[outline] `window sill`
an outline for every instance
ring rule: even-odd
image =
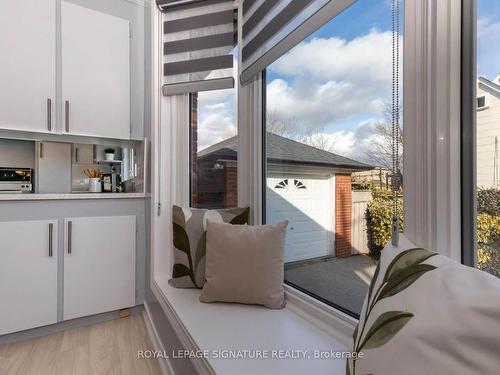
[[[355,323],[354,319],[304,295],[290,287],[286,287],[288,303],[284,310],[272,310],[258,306],[219,303],[207,304],[198,301],[200,291],[193,289],[179,289],[171,287],[168,283],[168,278],[155,280],[153,289],[165,312],[185,349],[189,350],[214,351],[233,350],[268,351],[269,359],[222,359],[213,357],[193,359],[193,364],[200,374],[255,374],[259,373],[294,374],[345,374],[345,359],[314,359],[315,350],[325,353],[348,351],[348,341]],[[271,358],[273,351],[281,350],[292,354],[299,350],[307,352],[304,358],[288,359]]]

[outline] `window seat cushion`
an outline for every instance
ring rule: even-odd
[[[293,311],[291,302],[283,310],[271,310],[261,306],[221,303],[206,304],[199,302],[200,291],[195,289],[177,289],[168,284],[168,280],[157,279],[156,283],[164,298],[166,312],[180,339],[187,350],[209,351],[207,357],[200,359],[208,370],[204,372],[224,375],[267,374],[314,374],[345,375],[346,362],[344,358],[332,360],[332,352],[343,352],[348,350],[345,345]],[[224,355],[235,356],[244,355],[248,358],[235,358],[231,359],[219,358]],[[319,359],[315,358],[315,354],[320,354],[329,358]],[[254,358],[261,353],[269,358]],[[293,356],[299,358],[277,358],[278,356],[287,357]]]

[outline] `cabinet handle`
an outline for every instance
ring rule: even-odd
[[[52,127],[52,101],[49,97],[47,100],[47,127],[48,131],[51,131]]]
[[[70,126],[70,104],[69,100],[66,100],[65,103],[65,128],[66,132],[69,132]]]
[[[96,147],[95,143],[92,147],[92,162],[95,163],[96,161]]]
[[[78,155],[78,147],[75,147],[75,163],[78,163],[78,158],[79,160]]]
[[[68,221],[68,240],[67,249],[67,253],[70,254],[72,253],[72,221]]]
[[[49,233],[48,231],[49,247],[49,257],[52,257],[53,255],[53,223],[49,223],[49,228],[48,226]]]
[[[43,145],[42,141],[39,145],[39,157],[42,158],[43,158]]]

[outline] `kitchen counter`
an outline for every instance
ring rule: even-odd
[[[147,193],[97,193],[80,192],[76,193],[64,193],[42,194],[26,194],[12,193],[14,194],[4,193],[0,194],[0,201],[21,201],[54,200],[74,200],[97,199],[131,199],[146,198],[151,195]]]

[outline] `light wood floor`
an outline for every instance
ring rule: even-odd
[[[7,375],[77,375],[139,375],[160,374],[159,366],[156,359],[139,359],[136,351],[153,349],[148,337],[141,313],[124,318],[110,321],[90,326],[77,328],[26,341],[0,346],[0,375]]]

